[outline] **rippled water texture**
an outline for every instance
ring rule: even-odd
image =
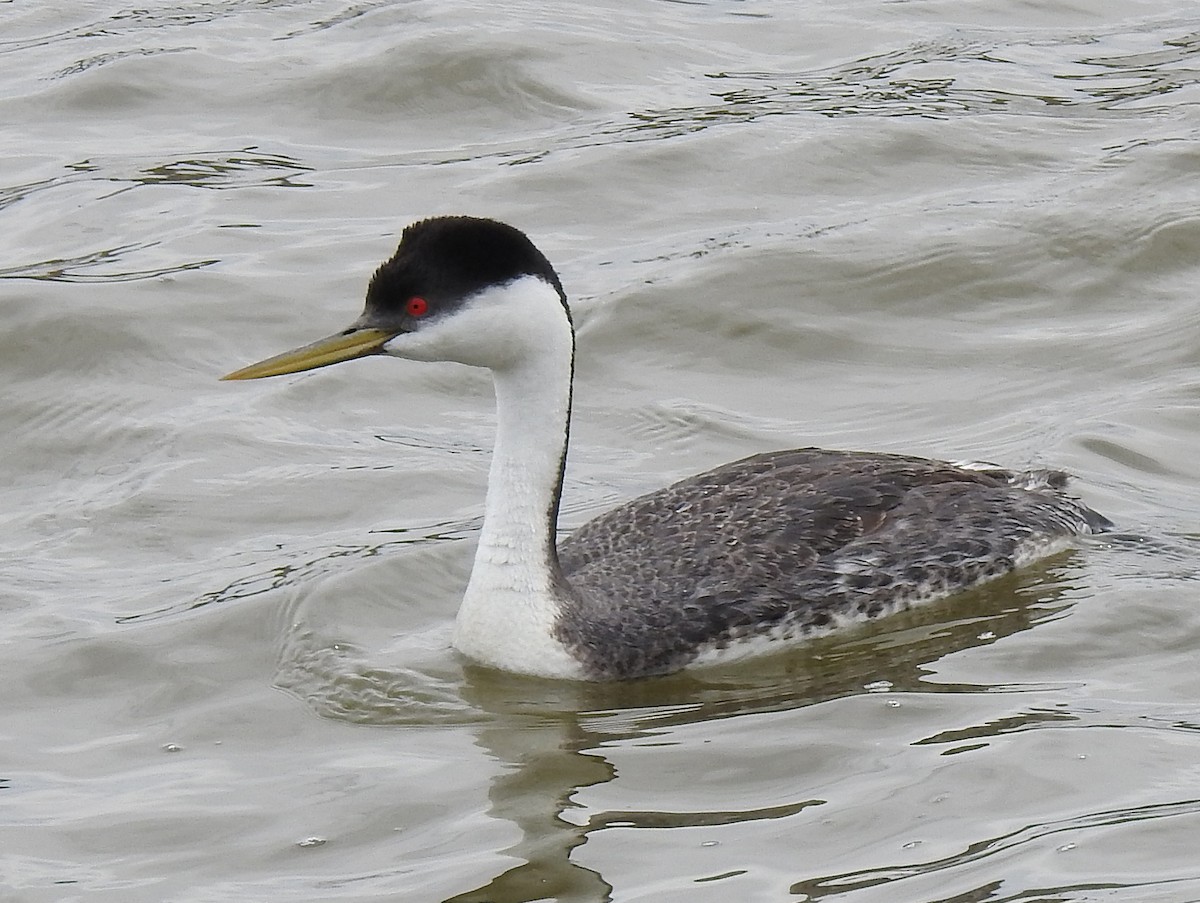
[[[288,0],[39,3],[0,1],[0,379],[0,524],[0,898],[17,903],[279,901],[1194,901],[1200,899],[1200,469],[1200,22],[1194,3],[988,0],[517,3]],[[493,423],[490,382],[478,371],[377,359],[259,384],[218,383],[234,367],[332,332],[356,317],[367,278],[410,219],[450,212],[492,215],[525,228],[560,268],[580,325],[576,419],[563,528],[668,480],[756,451],[811,443],[1070,469],[1081,496],[1119,523],[1120,531],[982,589],[773,659],[664,679],[602,688],[521,680],[463,664],[447,645],[478,529]]]

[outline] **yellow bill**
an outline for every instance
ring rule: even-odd
[[[287,374],[309,370],[381,352],[383,345],[398,332],[371,328],[353,328],[346,331],[250,365],[223,376],[221,380],[247,380]]]

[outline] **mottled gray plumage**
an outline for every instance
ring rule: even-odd
[[[715,469],[631,501],[588,522],[559,545],[559,559],[569,603],[562,606],[557,635],[595,678],[618,679],[665,673],[681,668],[703,651],[760,634],[802,636],[847,619],[876,617],[1007,572],[1038,549],[1077,534],[1099,532],[1111,526],[1105,518],[1060,491],[1067,477],[1057,471],[1020,472],[962,467],[917,457],[808,448],[756,455]]]

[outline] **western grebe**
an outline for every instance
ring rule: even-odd
[[[229,374],[224,379],[251,379],[297,372],[377,353],[421,361],[452,361],[492,370],[499,418],[481,532],[470,578],[457,616],[453,643],[467,657],[500,669],[549,678],[604,680],[636,678],[748,655],[960,590],[1063,548],[1077,535],[1100,532],[1112,526],[1105,518],[1062,492],[1067,475],[1056,471],[1010,471],[988,465],[960,465],[894,454],[799,449],[754,455],[632,500],[584,524],[556,547],[556,529],[571,414],[575,335],[565,294],[552,264],[520,230],[494,220],[443,216],[407,226],[396,252],[370,279],[364,311],[349,329]]]

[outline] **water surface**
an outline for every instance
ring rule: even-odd
[[[200,0],[145,5],[0,3],[0,211],[2,551],[0,558],[0,886],[11,901],[758,901],[1186,901],[1200,899],[1200,610],[1197,606],[1200,412],[1200,20],[1185,2],[605,2],[590,4]],[[453,366],[374,360],[258,384],[217,383],[222,372],[342,328],[357,315],[367,278],[410,220],[443,212],[498,216],[526,230],[559,267],[580,326],[576,414],[562,525],[566,530],[625,498],[747,453],[809,443],[1072,470],[1079,493],[1121,530],[974,592],[758,663],[625,685],[594,687],[516,679],[465,664],[448,649],[450,623],[471,563],[494,421],[487,375]]]

